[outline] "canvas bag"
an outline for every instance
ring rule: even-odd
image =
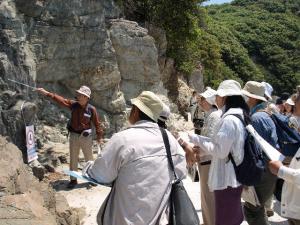
[[[163,138],[166,149],[168,161],[171,169],[174,175],[175,180],[172,184],[171,192],[170,197],[170,204],[169,221],[169,225],[199,225],[200,223],[198,216],[193,204],[188,195],[185,189],[181,180],[177,177],[174,166],[171,154],[169,140],[166,131],[162,128],[160,128]]]

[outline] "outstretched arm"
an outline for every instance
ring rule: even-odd
[[[72,103],[74,103],[74,101],[69,99],[66,99],[61,96],[58,95],[54,93],[52,93],[48,91],[43,88],[37,88],[36,91],[43,95],[51,98],[56,102],[62,106],[71,109]]]

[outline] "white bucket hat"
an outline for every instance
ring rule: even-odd
[[[255,81],[248,81],[245,85],[242,91],[242,93],[248,97],[249,97],[260,100],[264,101],[268,101],[267,100],[264,96],[265,92],[265,88],[264,88],[263,84],[260,83]]]
[[[84,95],[89,98],[90,98],[91,92],[90,88],[86,86],[82,86],[77,90],[75,91],[78,93]]]
[[[295,105],[295,102],[290,98],[288,99],[287,100],[285,103],[290,105],[293,106]]]
[[[267,99],[272,99],[272,96],[273,88],[269,83],[265,82],[261,82],[261,85],[262,83],[265,89],[265,93],[264,94],[269,98]]]
[[[226,80],[222,82],[221,82],[217,90],[216,96],[217,95],[221,97],[230,96],[236,96],[236,95],[240,96],[242,95],[241,90],[241,86],[238,81],[232,80]]]
[[[213,89],[209,87],[207,87],[206,91],[205,91],[199,95],[202,96],[204,99],[205,97],[205,99],[209,104],[213,105],[217,104],[215,102],[217,91],[216,91]]]
[[[153,120],[154,120],[156,123],[163,109],[163,103],[157,95],[150,91],[143,91],[139,96],[133,99],[131,99],[131,103],[136,106],[140,110]]]
[[[161,112],[159,117],[158,119],[164,122],[167,120],[168,120],[169,117],[171,112],[170,111],[169,105],[168,107],[164,102],[163,104],[163,108],[162,112]]]

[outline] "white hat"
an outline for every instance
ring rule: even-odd
[[[163,109],[163,103],[157,95],[150,91],[143,91],[139,96],[133,99],[131,99],[131,103],[153,120],[154,120],[156,123],[159,117],[159,116]]]
[[[209,104],[213,105],[217,104],[215,102],[216,95],[217,93],[218,92],[213,89],[209,87],[207,87],[206,91],[205,91],[199,95],[202,96],[204,99],[205,97],[205,99]]]
[[[216,96],[217,95],[221,97],[229,96],[242,95],[241,91],[241,87],[239,83],[240,82],[238,82],[234,80],[226,80],[222,82],[221,82],[217,90]]]
[[[249,97],[260,100],[265,101],[267,101],[265,97],[264,96],[265,92],[265,88],[264,88],[263,84],[260,83],[255,81],[248,81],[245,85],[242,91],[243,94]]]
[[[272,99],[272,96],[273,88],[269,83],[265,82],[261,82],[261,85],[262,83],[265,89],[265,93],[264,94],[270,99]]]
[[[163,108],[162,112],[161,112],[159,117],[158,119],[164,122],[169,118],[171,112],[170,111],[169,105],[168,107],[164,102],[163,104]]]
[[[78,93],[84,95],[89,98],[90,98],[91,92],[90,88],[86,86],[82,86],[77,90],[75,91]]]
[[[290,98],[289,97],[285,103],[290,105],[293,106],[295,105],[295,102]]]

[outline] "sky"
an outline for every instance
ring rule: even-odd
[[[231,0],[209,0],[205,2],[204,1],[203,5],[218,4],[227,3],[233,1]]]

